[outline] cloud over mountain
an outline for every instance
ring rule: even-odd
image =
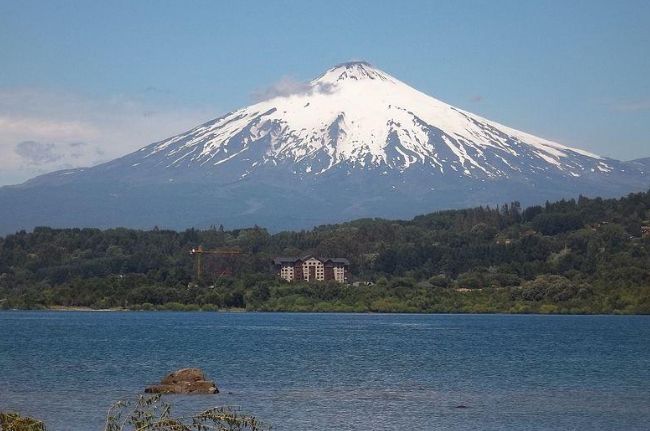
[[[9,89],[0,89],[0,184],[17,183],[38,174],[64,168],[90,166],[123,155],[140,147],[142,142],[160,139],[207,119],[212,111],[206,107],[182,108],[172,103],[151,102],[145,97],[136,96],[86,97],[76,94],[31,88]],[[146,90],[146,95],[155,90]]]

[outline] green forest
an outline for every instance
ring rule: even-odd
[[[580,198],[524,208],[516,202],[501,206],[435,212],[406,221],[363,219],[306,230],[273,233],[257,226],[245,229],[225,230],[218,224],[207,230],[190,229],[180,232],[155,228],[149,231],[120,228],[103,230],[88,228],[62,229],[39,227],[30,232],[22,231],[0,238],[0,309],[30,309],[68,307],[114,308],[138,310],[221,310],[329,312],[544,313],[650,313],[650,192],[632,194],[620,199]],[[287,283],[272,273],[271,258],[305,254],[347,258],[350,262],[350,283]],[[197,275],[196,258],[188,252],[199,245],[207,249],[226,247],[239,249],[243,253],[231,259],[232,275],[222,275],[210,269],[210,256],[203,256],[206,270]]]

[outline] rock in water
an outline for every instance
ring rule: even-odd
[[[162,379],[161,384],[175,384],[183,382],[193,382],[202,381],[206,380],[205,375],[203,371],[197,368],[184,368],[171,373]]]
[[[145,389],[145,393],[178,394],[217,394],[219,391],[214,381],[206,380],[206,376],[202,370],[195,368],[184,368],[171,373],[162,379],[160,384],[150,386]]]

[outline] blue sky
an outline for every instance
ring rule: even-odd
[[[625,160],[650,155],[650,1],[360,1],[108,1],[104,2],[0,0],[0,184],[15,183],[45,171],[100,162],[126,153],[251,102],[252,96],[284,78],[308,81],[336,63],[362,58],[422,91],[444,101],[524,131],[607,156]]]

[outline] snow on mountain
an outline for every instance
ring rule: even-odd
[[[518,200],[524,205],[583,195],[613,196],[649,188],[650,176],[646,161],[624,162],[605,158],[525,133],[461,110],[420,92],[388,74],[362,61],[340,64],[292,93],[269,98],[107,163],[90,168],[61,171],[34,178],[20,185],[0,187],[0,234],[41,225],[106,227],[119,226],[150,228],[155,225],[172,228],[201,227],[217,224],[234,227],[256,224],[274,229],[299,228],[363,217],[407,218],[439,209],[491,205]]]
[[[384,72],[364,62],[352,62],[338,65],[311,82],[303,91],[287,96],[277,97],[240,109],[185,133],[141,149],[138,155],[141,159],[154,158],[164,167],[211,166],[215,169],[236,159],[245,163],[242,178],[263,165],[291,162],[301,172],[319,175],[342,163],[356,168],[405,170],[417,166],[430,168],[443,174],[456,172],[469,177],[507,177],[514,172],[554,169],[572,176],[580,176],[587,170],[611,171],[612,167],[599,156],[550,141],[507,127],[454,107],[418,91]]]

